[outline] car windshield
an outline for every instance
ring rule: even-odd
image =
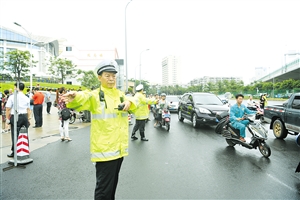
[[[179,102],[179,101],[178,97],[174,96],[168,96],[166,97],[167,101],[172,102]]]
[[[194,95],[193,97],[194,103],[202,105],[223,105],[222,101],[216,96],[214,95]]]

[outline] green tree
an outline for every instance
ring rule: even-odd
[[[80,81],[82,86],[92,89],[90,88],[98,88],[100,85],[100,83],[98,79],[95,75],[93,71],[92,70],[88,71],[78,70],[77,73],[78,75],[82,75],[82,78],[79,78],[76,80]]]
[[[262,85],[263,92],[264,91],[268,91],[273,90],[273,83],[271,82],[264,82]]]
[[[19,78],[26,78],[27,75],[28,77],[30,70],[30,65],[31,63],[35,65],[36,61],[30,61],[30,57],[31,55],[29,51],[14,50],[9,52],[4,55],[3,53],[1,56],[3,61],[1,61],[0,65],[0,69],[2,70],[6,70],[12,73],[14,77],[15,81],[16,80]]]
[[[284,80],[281,84],[281,88],[279,89],[292,90],[294,86],[294,80],[292,79],[287,79],[289,80]]]
[[[50,58],[50,66],[48,70],[50,73],[59,77],[60,77],[61,81],[62,85],[63,84],[66,77],[74,78],[77,74],[76,65],[73,65],[72,61],[70,60],[60,58],[54,57],[56,58]]]
[[[294,84],[293,85],[294,88],[300,88],[300,80],[295,80]]]

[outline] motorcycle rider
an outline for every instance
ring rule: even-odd
[[[247,101],[247,107],[255,107],[256,104],[254,100],[253,99],[252,95],[250,95],[248,100]]]
[[[162,119],[162,111],[169,108],[169,104],[166,99],[166,95],[167,94],[163,93],[161,95],[161,101],[160,99],[157,105],[157,110],[158,108],[157,115],[157,121],[154,125],[155,128],[157,124],[157,123],[161,121]]]
[[[246,106],[242,104],[244,97],[242,94],[238,94],[234,97],[236,97],[236,104],[232,105],[230,109],[230,121],[232,126],[240,131],[240,138],[239,138],[242,142],[246,142],[245,138],[246,134],[246,127],[249,123],[249,120],[244,120],[243,116],[246,114],[252,114],[261,113],[258,111],[253,111],[249,110]]]

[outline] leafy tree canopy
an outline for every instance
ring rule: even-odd
[[[50,61],[50,66],[48,70],[50,73],[59,77],[60,77],[61,81],[62,85],[67,77],[73,78],[76,77],[78,69],[77,71],[76,68],[77,66],[72,63],[72,61],[65,58],[65,59],[54,57],[56,58],[50,58],[49,63]]]

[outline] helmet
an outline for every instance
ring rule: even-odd
[[[144,85],[140,84],[136,87],[136,91],[140,91],[143,90],[143,86]]]
[[[166,94],[164,93],[162,93],[161,96],[166,96]]]
[[[103,71],[108,72],[117,73],[116,68],[118,68],[118,65],[116,61],[115,60],[105,59],[97,65],[94,70],[94,74],[97,76],[102,74]]]

